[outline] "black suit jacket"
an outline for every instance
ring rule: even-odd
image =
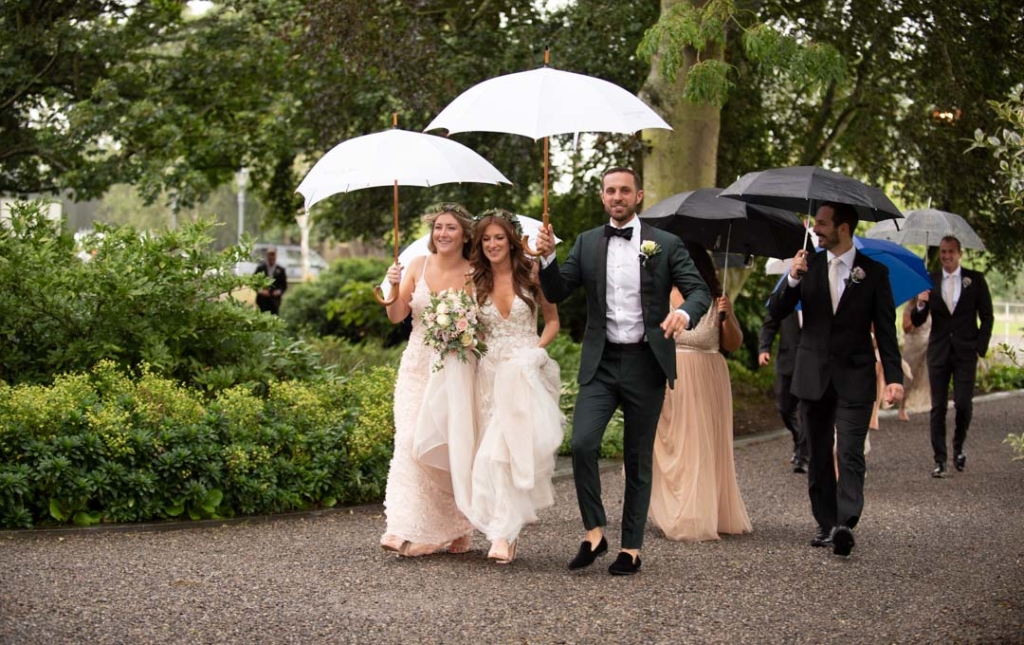
[[[874,402],[876,395],[875,356],[871,333],[873,324],[886,383],[902,383],[902,364],[896,336],[895,309],[887,267],[859,252],[855,254],[854,267],[860,267],[866,276],[858,283],[851,283],[846,286],[837,309],[833,315],[828,278],[827,252],[810,254],[807,273],[796,287],[789,287],[787,278],[769,300],[769,311],[774,318],[782,319],[792,313],[798,301],[802,303],[803,326],[797,351],[791,392],[799,398],[813,401],[821,399],[830,381],[842,399],[854,403]]]
[[[916,309],[910,313],[912,322],[916,327],[922,325],[930,314],[932,319],[927,356],[929,365],[942,365],[951,360],[975,361],[977,357],[986,355],[991,338],[994,322],[992,299],[983,273],[961,267],[961,294],[954,311],[950,312],[942,297],[942,284],[943,270],[931,273],[933,286],[930,292],[929,301],[923,304],[923,309]]]
[[[648,259],[644,267],[638,257],[636,267],[641,277],[641,301],[647,339],[671,387],[676,376],[674,339],[665,337],[660,325],[668,315],[670,304],[669,298],[672,286],[677,286],[686,300],[682,308],[689,316],[691,326],[695,325],[706,312],[711,303],[710,290],[700,275],[681,240],[671,233],[652,227],[641,221],[640,231],[641,241],[652,240],[661,247],[661,252]],[[554,260],[540,272],[541,285],[546,298],[553,303],[561,302],[580,286],[584,287],[587,303],[587,320],[584,334],[578,380],[580,384],[590,383],[596,373],[605,347],[607,306],[606,301],[607,243],[603,225],[580,234],[563,265]]]
[[[797,312],[794,311],[780,321],[772,316],[770,312],[766,312],[759,337],[759,353],[770,353],[775,336],[779,333],[779,342],[777,354],[774,366],[777,374],[786,375],[792,375],[795,367],[796,350],[799,343],[801,330]]]
[[[288,286],[286,270],[279,264],[275,265],[272,278],[273,282],[269,288],[271,292],[275,290],[280,290],[282,294],[286,291]],[[265,296],[257,293],[257,304],[266,301],[279,303],[282,296]],[[269,275],[269,268],[265,261],[261,261],[257,266],[253,274]]]

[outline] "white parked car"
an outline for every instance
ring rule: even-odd
[[[259,243],[254,245],[253,260],[238,262],[235,267],[235,275],[249,275],[253,274],[259,262],[264,261],[266,248],[277,248],[277,262],[285,269],[289,282],[302,282],[303,276],[301,254],[301,248],[297,245],[272,244],[268,243]],[[309,278],[317,278],[320,272],[328,268],[328,264],[324,258],[311,248],[308,252],[309,264]]]

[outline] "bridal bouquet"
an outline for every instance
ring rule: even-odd
[[[433,367],[433,371],[438,371],[443,368],[444,357],[453,353],[463,362],[467,362],[469,353],[479,357],[486,353],[486,346],[481,339],[482,325],[478,318],[477,306],[472,297],[463,290],[449,289],[431,295],[430,303],[421,315],[421,321],[425,328],[425,343],[439,353],[440,357]]]

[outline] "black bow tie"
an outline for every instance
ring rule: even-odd
[[[604,238],[620,237],[630,241],[633,234],[633,228],[631,227],[618,228],[609,224],[604,227]]]

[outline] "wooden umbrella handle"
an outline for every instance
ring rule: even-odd
[[[393,222],[393,237],[394,241],[393,250],[393,260],[394,264],[398,264],[399,248],[399,232],[398,209],[398,182],[396,178],[393,188],[393,201],[394,205]],[[382,289],[379,285],[374,287],[374,294],[377,301],[384,306],[388,306],[394,303],[397,299],[399,290],[397,285],[393,285],[391,291],[389,298],[384,298]]]
[[[543,189],[543,226],[547,227],[549,223],[548,194],[549,172],[549,141],[548,137],[544,137],[544,166]],[[540,253],[530,248],[529,243],[529,235],[524,235],[522,241],[525,253],[532,257],[540,257]]]

